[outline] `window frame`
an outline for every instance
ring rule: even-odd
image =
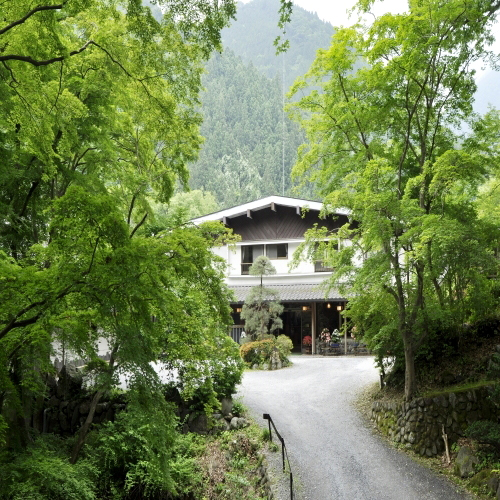
[[[265,253],[267,257],[271,260],[288,260],[288,243],[274,243],[270,244],[266,244],[265,247]],[[273,257],[269,256],[268,251],[269,247],[276,247],[276,257]],[[282,246],[285,248],[285,256],[279,256],[278,253],[278,247],[279,247]]]

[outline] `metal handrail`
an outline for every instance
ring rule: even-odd
[[[284,439],[277,430],[275,425],[270,415],[268,414],[263,414],[263,419],[268,420],[269,432],[270,441],[272,442],[272,437],[271,424],[277,436],[281,443],[282,447],[282,452],[283,472],[285,472],[285,457],[288,464],[289,473],[290,479],[290,499],[294,500],[293,483],[293,475],[291,471],[291,466],[289,461],[285,443]]]

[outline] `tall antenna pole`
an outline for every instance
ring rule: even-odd
[[[283,58],[282,61],[282,197],[285,193],[285,112],[284,108],[285,102],[285,50],[282,53]]]

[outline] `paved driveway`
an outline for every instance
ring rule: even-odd
[[[262,418],[262,413],[269,413],[285,440],[293,471],[298,480],[297,499],[320,500],[422,500],[427,499],[454,500],[471,498],[456,492],[453,486],[442,478],[437,477],[411,460],[406,455],[390,447],[367,427],[351,404],[358,389],[379,379],[371,357],[348,357],[330,358],[295,356],[292,367],[273,372],[259,371],[246,371],[238,394],[257,421],[267,424]]]

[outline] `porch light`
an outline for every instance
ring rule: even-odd
[[[236,308],[236,313],[241,313],[242,312],[242,308],[241,307],[237,307],[239,308]]]
[[[342,310],[342,306],[341,305],[337,305],[336,309],[338,310],[336,311],[341,311]]]
[[[330,309],[331,308],[331,304],[329,303],[328,302],[326,307]]]
[[[306,311],[310,310],[309,306],[302,306],[302,310],[305,311]]]

